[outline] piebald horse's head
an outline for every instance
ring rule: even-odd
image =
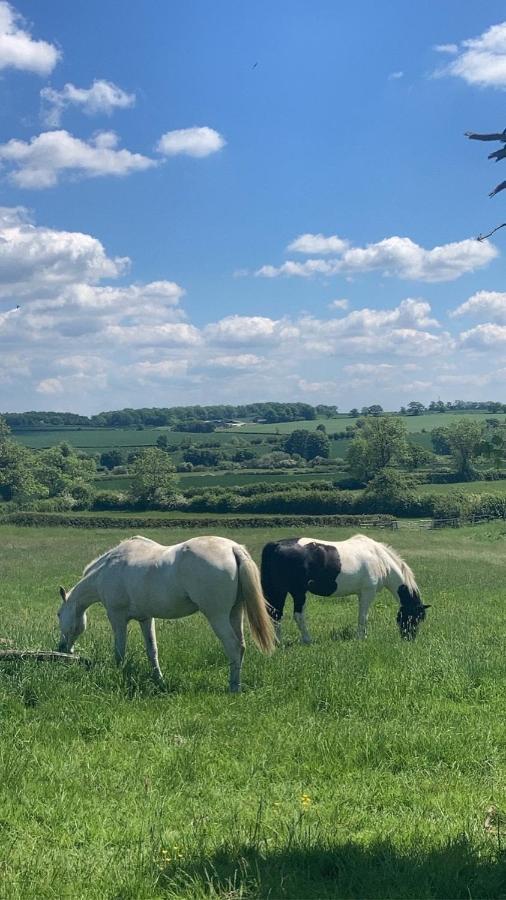
[[[400,586],[398,593],[401,603],[397,616],[397,622],[401,637],[407,640],[413,640],[416,638],[419,625],[426,617],[426,611],[431,605],[421,603],[420,595],[417,590],[411,590],[405,585]]]
[[[86,628],[87,620],[85,612],[78,613],[74,604],[69,599],[67,593],[64,588],[60,586],[59,591],[62,602],[57,614],[60,628],[60,640],[58,646],[58,651],[63,652],[72,653],[74,648],[74,644],[78,636],[83,633]]]

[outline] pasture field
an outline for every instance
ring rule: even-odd
[[[290,470],[286,472],[280,471],[274,472],[267,470],[245,471],[224,471],[216,470],[194,474],[178,473],[174,476],[181,489],[200,487],[223,487],[238,486],[262,482],[269,483],[294,484],[315,481],[332,481],[344,474],[341,470],[316,471],[310,469],[302,471],[294,472]],[[129,489],[132,479],[127,475],[99,475],[94,480],[94,488],[98,491],[104,490],[125,491]]]
[[[357,615],[357,600],[309,599],[309,619],[316,642],[310,648],[299,645],[291,618],[286,616],[285,645],[267,660],[248,644],[244,669],[245,692],[237,697],[226,694],[227,665],[219,644],[201,617],[158,624],[160,658],[169,688],[161,694],[151,682],[137,624],[131,623],[127,666],[121,671],[113,667],[109,626],[101,607],[90,608],[88,630],[77,647],[95,661],[92,669],[26,662],[0,662],[0,897],[4,898],[83,898],[125,900],[228,898],[498,898],[506,896],[505,824],[485,826],[488,807],[506,810],[506,656],[504,652],[506,535],[504,523],[445,532],[399,532],[386,536],[414,567],[425,601],[434,604],[416,643],[404,643],[397,636],[394,599],[383,592],[371,609],[369,638],[360,643],[349,637]],[[25,529],[1,526],[2,576],[0,583],[0,639],[6,647],[54,647],[56,637],[57,584],[73,585],[87,562],[128,534],[120,530]],[[257,560],[264,542],[291,533],[265,529],[228,534],[247,544]],[[189,538],[189,532],[152,530],[146,534],[165,543]],[[315,537],[347,538],[349,528],[330,533],[307,529]]]
[[[416,489],[419,494],[446,494],[456,492],[462,493],[503,495],[506,493],[506,479],[497,479],[499,480],[488,481],[480,480],[482,481],[461,482],[446,484],[419,484]]]

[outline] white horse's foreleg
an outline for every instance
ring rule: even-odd
[[[364,639],[367,634],[367,622],[369,609],[374,599],[376,591],[369,588],[362,591],[359,596],[358,630],[357,635],[359,639]]]
[[[156,636],[155,623],[153,618],[148,618],[139,622],[143,635],[145,643],[147,655],[152,667],[153,674],[156,680],[163,683],[163,676],[159,665],[157,643]]]
[[[229,683],[231,692],[239,692],[241,689],[241,675],[242,661],[244,653],[244,641],[239,638],[231,622],[232,614],[235,610],[232,610],[230,618],[209,619],[209,622],[216,635],[220,640],[230,663],[230,678]]]
[[[110,618],[111,625],[113,629],[114,637],[114,652],[117,665],[121,665],[124,661],[127,641],[127,620],[123,618]]]

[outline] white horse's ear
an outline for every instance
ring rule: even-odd
[[[67,602],[67,594],[65,590],[61,585],[59,588],[59,592],[63,602]]]

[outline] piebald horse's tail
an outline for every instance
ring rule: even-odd
[[[249,624],[254,642],[261,652],[268,654],[274,652],[276,641],[273,623],[268,613],[265,599],[262,591],[258,567],[245,548],[238,546],[233,548],[238,568],[238,600],[244,603]]]

